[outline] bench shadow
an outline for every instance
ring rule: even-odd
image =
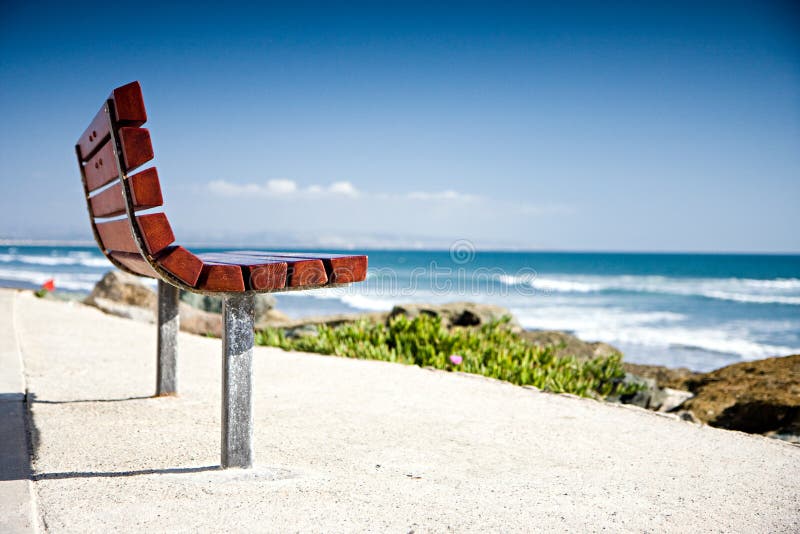
[[[28,415],[24,395],[17,393],[0,393],[0,481],[27,480],[32,480],[33,469],[31,460],[33,452],[31,442]]]
[[[0,429],[14,436],[15,440],[0,440],[0,477],[0,481],[21,480],[37,481],[82,478],[115,478],[159,474],[189,474],[203,472],[221,471],[222,467],[218,465],[176,468],[159,468],[123,471],[73,471],[49,473],[35,473],[31,461],[36,456],[39,445],[39,433],[34,423],[30,405],[38,403],[59,405],[64,404],[119,402],[157,398],[153,396],[135,396],[123,398],[83,399],[56,401],[37,399],[35,393],[28,392],[26,396],[0,394],[0,407]],[[11,448],[14,454],[10,454],[5,448]]]
[[[85,403],[101,403],[120,402],[136,400],[145,400],[147,399],[160,398],[155,396],[135,396],[122,398],[100,399],[80,399],[59,401],[43,400],[36,399],[34,395],[29,394],[29,402],[41,404],[51,404],[55,405]]]
[[[148,469],[128,471],[107,471],[109,472],[95,471],[82,472],[76,471],[52,473],[38,473],[32,475],[32,480],[36,481],[43,480],[54,480],[78,478],[113,478],[128,477],[157,474],[188,474],[201,472],[220,471],[223,469],[218,465],[213,466],[209,466],[177,468]]]

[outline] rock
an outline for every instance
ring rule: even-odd
[[[635,384],[643,388],[633,394],[621,396],[608,396],[605,400],[611,402],[619,402],[625,404],[631,404],[648,410],[653,402],[654,391],[658,389],[654,380],[649,378],[642,377],[628,373],[627,372],[622,382],[627,385]]]
[[[672,412],[677,408],[682,406],[686,401],[694,396],[692,392],[670,388],[658,388],[654,394],[651,409],[663,412]]]
[[[679,410],[674,412],[673,412],[678,418],[684,421],[690,422],[692,423],[699,424],[702,422],[696,418],[692,412],[687,410]]]
[[[100,281],[96,284],[91,293],[83,302],[90,305],[96,305],[97,299],[101,299],[111,302],[144,308],[155,308],[157,301],[157,295],[143,283],[141,278],[118,270],[113,270],[106,273]]]
[[[615,354],[622,354],[617,348],[602,342],[586,342],[569,333],[558,331],[521,331],[520,335],[533,344],[539,346],[550,346],[554,347],[556,356],[561,357],[572,356],[581,361],[587,360],[598,357],[606,357]]]
[[[222,302],[221,297],[217,297],[189,292],[181,289],[180,294],[180,300],[185,303],[194,308],[212,313],[220,314],[222,309]]]
[[[263,293],[256,295],[255,304],[255,315],[257,323],[266,319],[267,314],[275,308],[276,300],[274,296],[270,294]]]
[[[686,368],[671,368],[655,365],[646,365],[623,362],[624,369],[628,372],[638,376],[655,379],[658,386],[664,388],[671,388],[681,390],[687,390],[687,382],[699,377],[703,374],[694,372]]]
[[[95,297],[90,301],[86,300],[85,303],[93,306],[108,314],[141,322],[155,323],[155,314],[153,309],[131,305],[114,301],[109,299],[99,297]]]
[[[681,407],[690,411],[701,421],[713,426],[753,433],[769,433],[784,436],[800,436],[800,354],[734,364],[702,375],[687,382],[687,386],[696,395]]]
[[[682,406],[685,401],[693,397],[692,392],[667,388],[662,388],[658,386],[655,379],[636,375],[630,373],[626,373],[623,383],[628,384],[637,384],[643,387],[642,389],[631,395],[608,397],[607,401],[631,404],[650,410],[664,412],[671,412]]]
[[[387,321],[400,314],[412,319],[422,314],[441,317],[444,326],[449,328],[455,326],[465,327],[470,326],[480,326],[507,316],[512,318],[510,326],[516,330],[521,329],[510,311],[506,308],[499,306],[466,302],[457,302],[438,305],[424,304],[408,304],[395,306],[388,315]]]
[[[90,295],[84,300],[85,304],[93,306],[109,314],[142,322],[156,323],[157,295],[143,282],[142,278],[121,271],[115,270],[107,272],[96,285]],[[180,316],[180,330],[196,334],[221,336],[222,326],[221,316],[194,308],[182,301],[179,308]]]
[[[186,303],[194,308],[212,313],[222,314],[222,298],[218,297],[193,293],[182,290],[180,297],[181,301]],[[275,307],[276,301],[275,297],[270,294],[257,294],[255,301],[255,318],[256,323],[265,321],[268,313]]]
[[[324,325],[333,327],[362,320],[373,321],[377,323],[381,323],[385,321],[389,313],[383,312],[359,313],[339,313],[331,315],[315,315],[298,319],[293,319],[284,313],[277,310],[270,310],[260,321],[256,323],[256,328],[281,328],[285,330],[287,334],[291,334],[292,331],[297,330]]]
[[[284,313],[276,309],[270,309],[258,316],[256,323],[257,327],[269,326],[270,325],[286,323],[291,321],[290,317]]]
[[[180,320],[180,330],[185,332],[207,336],[221,337],[222,333],[222,318],[221,314],[208,312],[194,308],[182,301],[179,306]]]

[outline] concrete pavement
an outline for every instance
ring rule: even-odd
[[[221,350],[219,340],[181,334],[179,340],[180,396],[154,399],[156,327],[113,317],[82,305],[34,299],[28,292],[15,295],[15,316],[2,306],[1,324],[15,324],[25,367],[35,452],[32,464],[37,512],[41,528],[54,532],[343,531],[692,531],[800,531],[800,448],[766,438],[694,425],[642,410],[531,390],[483,378],[392,364],[256,348],[254,381],[256,470],[219,471]]]

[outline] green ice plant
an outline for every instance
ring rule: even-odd
[[[507,381],[519,385],[529,385],[548,391],[596,398],[633,393],[640,387],[622,382],[625,375],[619,354],[582,361],[570,356],[555,356],[555,347],[542,347],[531,344],[511,329],[506,318],[475,328],[444,328],[440,318],[423,314],[412,319],[401,315],[393,318],[386,324],[364,320],[333,327],[317,326],[315,332],[297,337],[287,336],[282,329],[270,328],[256,333],[256,344],[279,347],[284,349],[334,355],[351,358],[379,360],[472,373]]]

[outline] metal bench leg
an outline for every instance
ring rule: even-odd
[[[254,319],[255,297],[253,293],[228,294],[223,297],[223,330],[222,407],[221,464],[223,468],[250,468],[253,463],[253,447],[252,443],[253,425],[252,384],[252,363],[254,340]]]
[[[157,367],[157,396],[177,394],[177,336],[179,329],[179,289],[159,279],[158,284],[158,333],[157,350],[158,354]]]

